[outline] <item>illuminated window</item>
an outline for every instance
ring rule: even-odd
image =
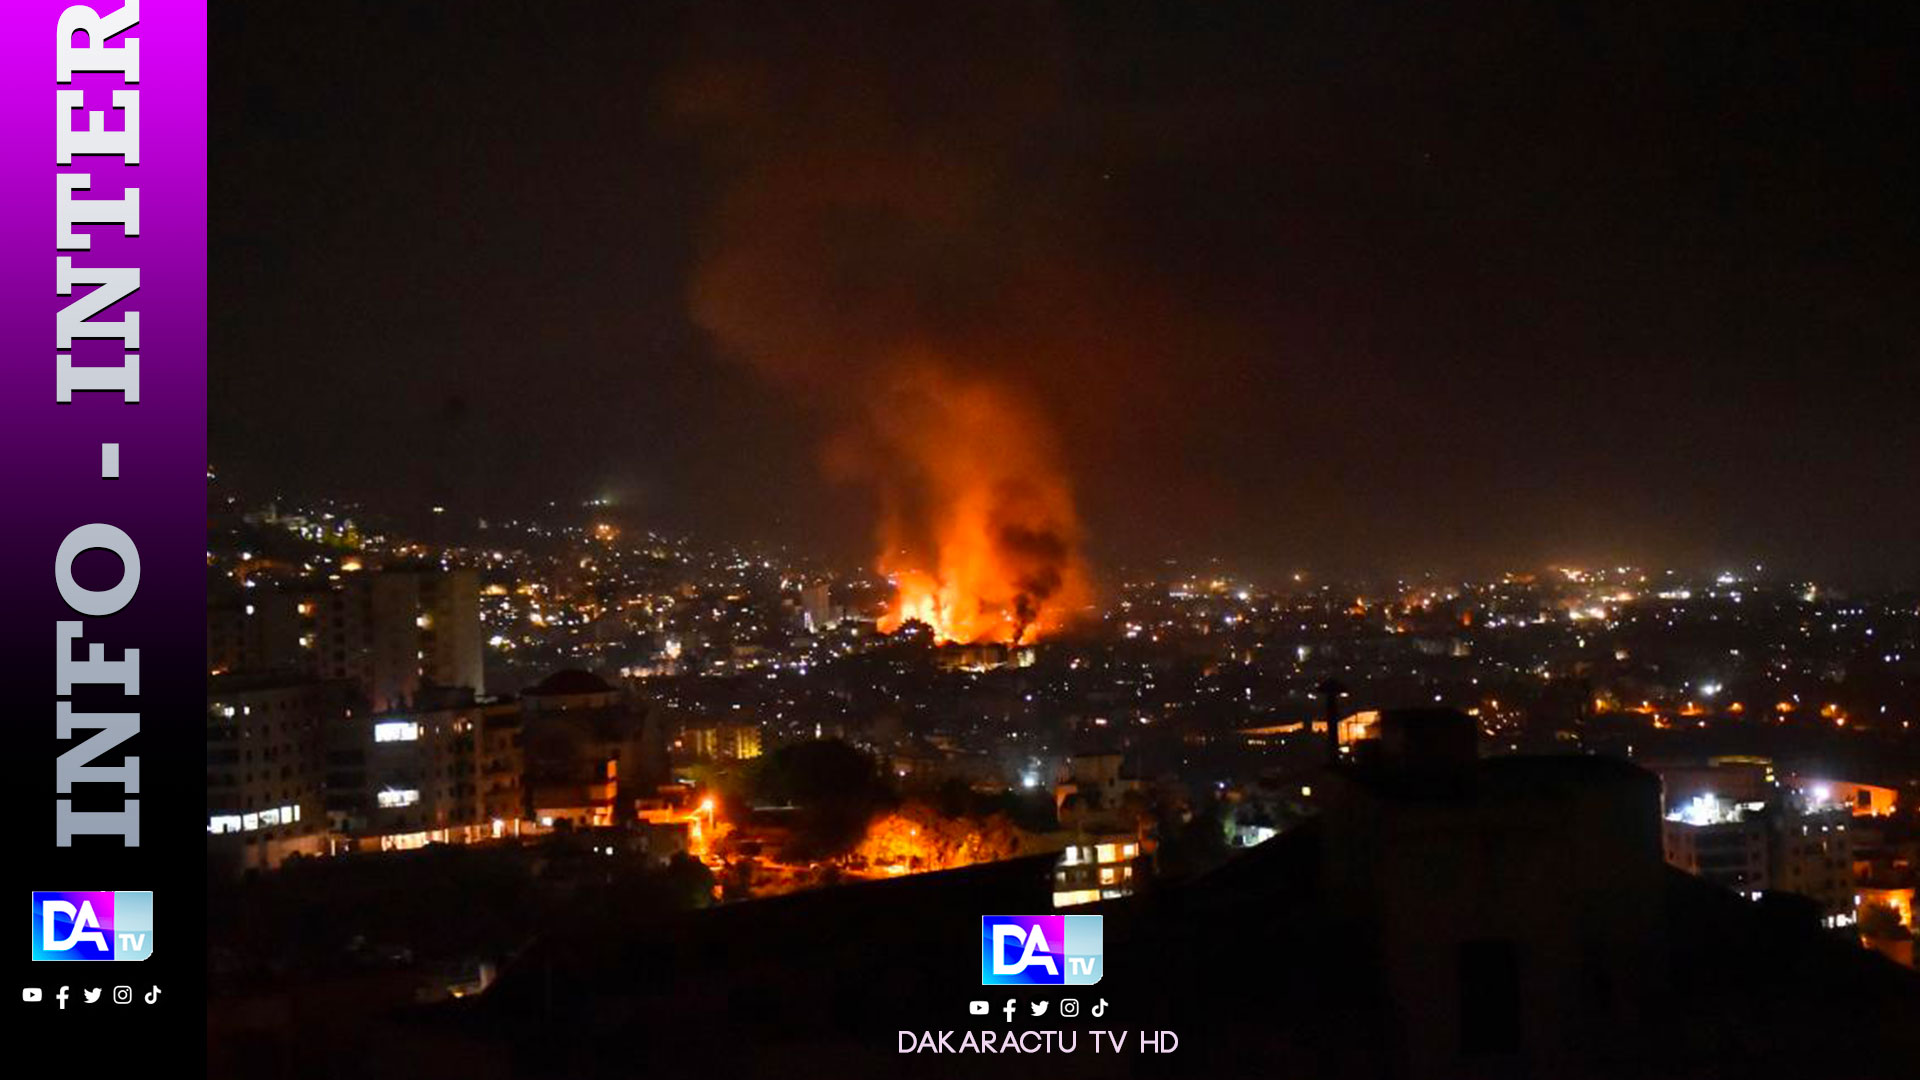
[[[429,840],[429,834],[425,832],[381,836],[381,847],[382,851],[401,850],[414,850],[425,847]]]
[[[376,743],[416,741],[420,738],[420,726],[417,722],[405,721],[386,721],[374,724],[374,736]]]
[[[1103,863],[1113,862],[1118,860],[1117,848],[1116,844],[1102,844],[1097,846],[1097,861]]]

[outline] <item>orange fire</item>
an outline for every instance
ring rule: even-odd
[[[970,643],[1029,644],[1058,628],[1064,620],[1060,613],[1044,605],[1025,604],[1019,599],[996,598],[957,581],[944,581],[922,571],[910,570],[894,575],[896,594],[877,626],[884,633],[892,633],[907,623],[917,621],[929,627],[936,643]]]
[[[878,627],[889,634],[910,620],[926,623],[939,643],[1029,644],[1064,627],[1091,599],[1091,585],[1079,548],[1080,532],[1070,489],[1038,414],[1015,395],[989,382],[960,380],[929,364],[910,368],[876,405],[875,432],[888,463],[880,472],[883,507],[881,572],[891,579],[897,592]]]

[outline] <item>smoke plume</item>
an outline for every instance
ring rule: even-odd
[[[1091,598],[1078,513],[1036,374],[1086,363],[1040,327],[1074,324],[1075,282],[1083,275],[1042,204],[1013,196],[1023,160],[1019,142],[1042,134],[1058,103],[1056,63],[1032,19],[997,22],[987,10],[940,16],[966,25],[926,27],[927,55],[860,55],[870,37],[849,17],[785,14],[773,8],[752,35],[700,43],[669,91],[670,112],[698,141],[717,175],[719,196],[698,232],[690,299],[692,315],[724,351],[778,382],[824,416],[832,432],[823,456],[830,474],[870,485],[878,507],[876,568],[894,579],[898,595],[881,628],[918,618],[944,640],[1021,643],[1064,626]],[[958,62],[940,43],[943,32],[1002,35],[989,68]]]

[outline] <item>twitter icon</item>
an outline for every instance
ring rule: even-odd
[[[1038,1017],[1043,1016],[1046,1012],[1049,1004],[1046,1000],[1030,1002],[1030,1006],[1033,1017]]]
[[[98,1002],[101,996],[102,991],[97,988],[83,990],[83,996],[85,1003],[90,1004]]]

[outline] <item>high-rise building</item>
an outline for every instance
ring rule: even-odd
[[[304,654],[298,643],[299,623],[293,598],[270,589],[251,590],[233,589],[210,592],[207,611],[207,651],[209,675],[286,673],[305,669]]]
[[[843,612],[832,603],[830,584],[821,582],[801,588],[800,594],[800,611],[802,627],[809,632],[822,632],[838,624]]]
[[[381,712],[335,728],[329,740],[327,786],[329,821],[345,846],[361,850],[405,850],[431,843],[468,843],[518,834],[524,814],[520,712],[516,703],[478,702],[465,689],[431,689],[416,695],[414,708]]]
[[[762,735],[758,725],[736,722],[693,723],[686,726],[679,741],[681,750],[694,761],[743,760],[758,757],[762,752]]]
[[[1684,808],[1669,814],[1663,824],[1663,848],[1666,861],[1671,865],[1715,883],[1744,897],[1755,898],[1772,884],[1769,830],[1762,816],[1744,811],[1741,803],[1723,806],[1711,795],[1695,795]]]
[[[1851,815],[1844,807],[1779,817],[1776,823],[1773,851],[1774,870],[1772,887],[1817,900],[1829,925],[1851,923],[1855,916],[1856,894],[1853,871],[1853,833],[1849,830]]]
[[[317,855],[327,851],[327,817],[325,812],[326,740],[330,732],[365,715],[350,684],[276,676],[216,676],[209,685],[207,724],[207,805],[210,860],[231,870],[274,868],[293,854]]]
[[[1662,828],[1666,862],[1754,900],[1771,889],[1796,894],[1816,900],[1829,927],[1844,925],[1854,920],[1856,893],[1853,868],[1854,837],[1847,807],[1808,808],[1788,800],[1731,802],[1707,792],[1666,813]]]
[[[471,569],[421,573],[417,575],[417,614],[414,622],[419,631],[420,671],[424,682],[443,687],[463,687],[484,695],[483,646],[479,608],[479,575]]]
[[[352,575],[338,588],[298,592],[295,609],[301,622],[299,641],[309,669],[322,678],[349,679],[362,687],[375,710],[404,709],[422,687],[460,687],[484,695],[478,576],[472,570],[394,569]]]

